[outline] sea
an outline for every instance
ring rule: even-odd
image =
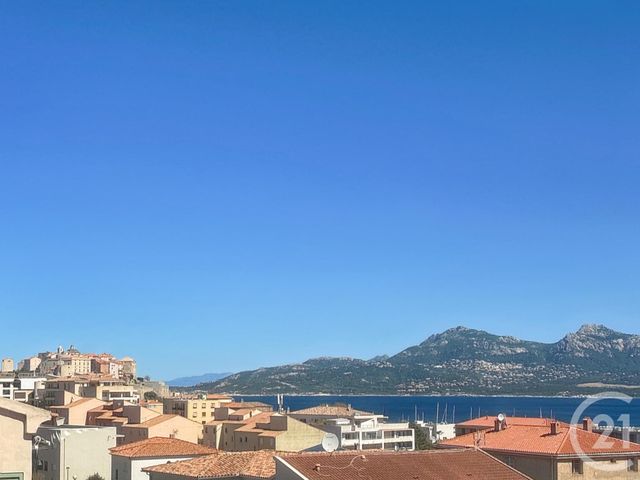
[[[602,424],[609,422],[618,426],[640,426],[640,398],[633,398],[620,395],[598,396],[582,398],[574,397],[526,397],[504,396],[369,396],[315,395],[292,395],[284,397],[284,408],[293,411],[317,405],[338,403],[350,405],[356,409],[382,414],[388,417],[388,421],[412,421],[416,420],[448,422],[453,423],[483,416],[495,416],[502,413],[508,416],[537,417],[553,418],[561,421],[570,422],[575,415],[578,420],[588,416]],[[277,396],[252,395],[234,396],[239,401],[260,401],[277,407]]]

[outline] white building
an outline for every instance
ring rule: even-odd
[[[423,429],[425,433],[430,439],[434,443],[449,439],[455,438],[456,434],[455,423],[440,423],[417,421],[416,424],[419,428]]]
[[[340,449],[363,450],[374,449],[397,450],[415,450],[415,431],[409,427],[408,422],[396,423],[385,423],[386,416],[354,409],[349,405],[345,406],[337,405],[322,405],[289,413],[291,417],[336,435],[340,442]]]
[[[116,446],[116,427],[80,426],[62,425],[64,426],[40,426],[34,439],[34,480],[85,480],[89,477],[96,474],[105,479],[111,478],[111,459],[109,455],[109,448]]]
[[[141,470],[144,468],[183,460],[187,460],[201,456],[216,453],[215,449],[173,438],[156,437],[123,445],[110,449],[112,459],[111,480],[149,480],[149,475]]]
[[[14,374],[0,374],[0,398],[19,401],[25,403],[32,403],[37,397],[38,390],[43,388],[46,378],[37,375],[26,373],[20,373],[17,379]]]

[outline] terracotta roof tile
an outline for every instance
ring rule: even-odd
[[[233,409],[242,409],[253,408],[251,409],[258,408],[256,409],[265,408],[271,409],[274,408],[270,405],[262,402],[229,402],[224,404],[221,406]]]
[[[517,417],[507,417],[506,421],[508,425],[520,425],[543,426],[547,426],[552,421],[546,418],[526,417]],[[462,422],[456,423],[456,427],[480,427],[493,428],[496,418],[495,416],[487,416],[473,419]]]
[[[130,424],[126,426],[136,428],[143,428],[152,427],[157,425],[177,418],[187,420],[191,422],[192,421],[181,416],[173,414],[161,414],[146,421],[142,423],[138,424]]]
[[[347,406],[333,405],[320,405],[318,406],[312,407],[291,412],[292,415],[314,415],[338,417],[352,417],[358,415],[374,415],[373,413],[351,408]]]
[[[184,461],[165,464],[149,467],[142,470],[146,472],[157,472],[191,478],[225,478],[237,476],[244,476],[258,478],[273,478],[275,474],[275,467],[274,452],[262,450],[253,452],[219,452],[215,454]]]
[[[155,437],[115,447],[110,449],[111,455],[133,458],[150,457],[199,456],[212,454],[215,450],[210,448],[189,442],[172,438]]]
[[[579,446],[586,455],[608,454],[640,454],[640,445],[613,438],[604,438],[598,433],[587,431],[581,428],[564,423],[558,422],[557,434],[551,434],[551,426],[511,425],[500,431],[494,429],[481,431],[460,436],[438,443],[442,447],[477,447],[489,452],[495,451],[556,456],[577,456],[580,452],[574,447]]]
[[[309,480],[352,480],[360,478],[370,480],[389,480],[412,479],[446,480],[525,480],[529,478],[487,454],[478,450],[432,450],[428,451],[399,453],[380,451],[346,452],[289,455],[282,457],[278,455],[283,462],[290,465],[305,476]]]

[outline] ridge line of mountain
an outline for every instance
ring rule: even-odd
[[[240,372],[216,381],[198,384],[196,388],[205,390],[240,394],[313,393],[350,394],[470,394],[493,395],[505,394],[526,395],[584,395],[598,390],[593,385],[616,385],[627,386],[640,385],[640,336],[615,331],[603,325],[585,324],[575,332],[569,333],[557,342],[550,343],[522,340],[512,336],[496,335],[483,331],[460,326],[430,336],[421,343],[407,348],[391,356],[377,356],[369,360],[346,357],[316,357],[303,362]]]

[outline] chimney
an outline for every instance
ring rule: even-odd
[[[589,417],[585,417],[583,420],[583,430],[587,431],[588,432],[592,432],[593,430],[593,422],[591,418]]]
[[[551,429],[551,435],[557,435],[558,433],[558,429],[559,425],[557,421],[552,421],[550,425]]]
[[[315,471],[319,472],[320,470],[321,465],[319,464],[315,464],[314,468],[312,469]]]
[[[502,422],[498,419],[496,418],[494,422],[494,429],[497,433],[498,432],[502,430]]]

